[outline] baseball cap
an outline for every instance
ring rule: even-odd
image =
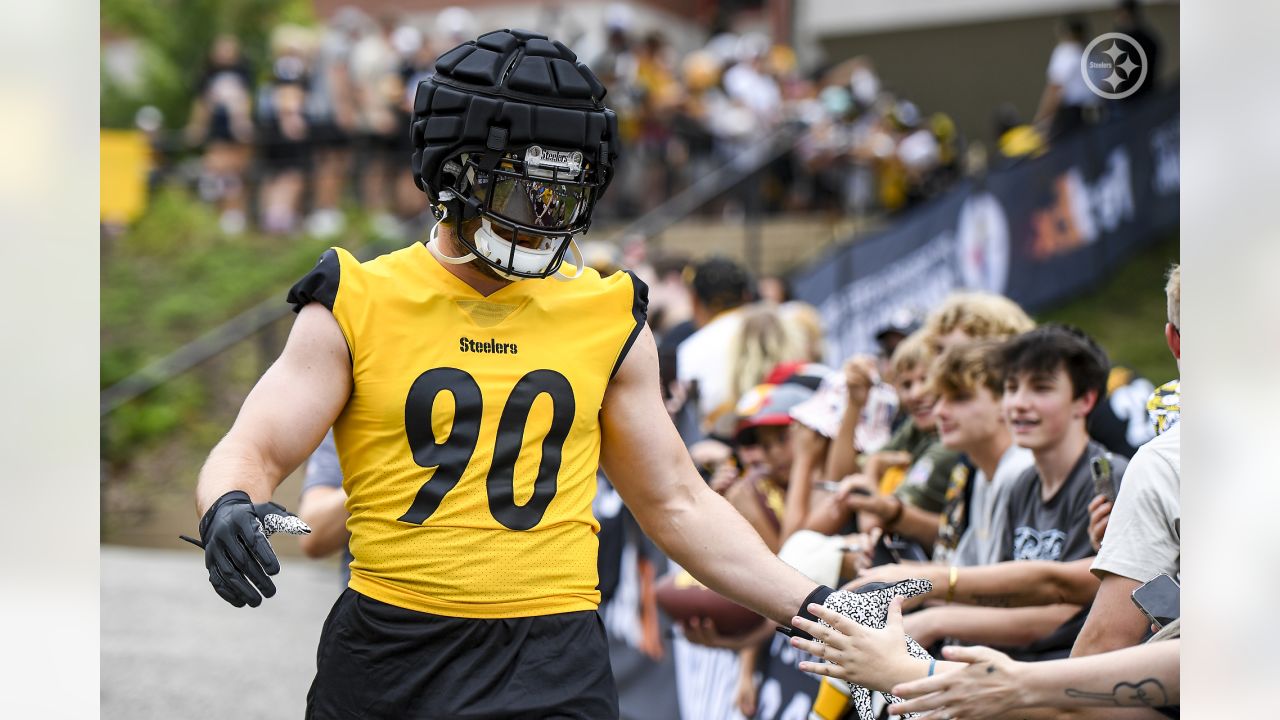
[[[776,365],[764,379],[764,384],[798,384],[810,390],[817,390],[822,381],[831,369],[821,364],[801,360],[783,362]]]
[[[810,398],[798,404],[789,412],[794,420],[828,438],[833,438],[837,433],[840,422],[844,414],[848,398],[843,371],[829,371],[823,378],[820,385]]]
[[[802,385],[793,383],[765,384],[755,386],[741,397],[735,409],[738,420],[736,435],[738,441],[750,444],[755,442],[755,428],[766,426],[788,426],[791,421],[790,411],[795,407],[811,397],[814,391]]]

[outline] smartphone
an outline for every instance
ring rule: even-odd
[[[873,566],[892,563],[915,562],[928,562],[929,558],[920,545],[914,541],[905,539],[895,534],[887,533],[882,535],[874,548],[872,562]]]
[[[1161,628],[1179,617],[1180,613],[1180,586],[1167,574],[1162,573],[1133,591],[1131,595],[1133,602],[1148,618],[1156,627]]]
[[[1114,479],[1113,469],[1109,453],[1092,458],[1090,466],[1096,495],[1103,495],[1114,505],[1117,493]]]

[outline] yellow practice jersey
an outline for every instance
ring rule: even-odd
[[[523,617],[597,608],[597,522],[592,511],[600,446],[600,412],[605,389],[645,322],[647,288],[633,274],[620,272],[604,278],[587,268],[577,280],[521,280],[484,297],[446,270],[422,243],[361,263],[343,249],[331,249],[289,295],[296,306],[319,301],[331,309],[346,339],[352,360],[353,391],[333,428],[350,512],[351,588],[363,594],[400,607],[454,617],[487,618]]]

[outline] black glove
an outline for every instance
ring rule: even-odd
[[[210,582],[219,596],[236,607],[261,605],[262,597],[272,597],[277,590],[268,576],[280,572],[279,562],[267,538],[276,532],[300,535],[312,532],[306,523],[275,502],[254,504],[244,491],[229,491],[216,500],[200,521],[201,542],[182,537],[203,549]]]
[[[795,615],[813,622],[821,622],[814,614],[808,610],[809,603],[823,605],[828,597],[837,591],[825,585],[818,585],[805,599]],[[815,640],[810,634],[800,629],[789,626],[776,628],[779,632],[790,637],[798,637],[808,640]]]

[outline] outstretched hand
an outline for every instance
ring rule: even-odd
[[[888,563],[869,568],[859,573],[856,579],[851,581],[840,589],[849,590],[874,582],[894,583],[915,577],[931,577],[927,572],[933,568],[927,567],[918,567],[914,565],[893,563]],[[878,536],[872,540],[878,542]]]
[[[812,604],[807,608],[828,625],[797,617],[792,620],[795,627],[812,635],[815,640],[794,637],[790,640],[793,647],[823,659],[824,663],[802,662],[798,666],[801,671],[829,677],[886,692],[894,683],[918,676],[920,661],[907,654],[902,615],[903,597],[895,597],[890,601],[885,627],[880,629],[868,627],[823,606]]]
[[[1023,695],[1026,684],[1020,680],[1021,663],[1013,661],[1006,655],[991,648],[979,646],[968,647],[948,646],[943,649],[943,657],[947,660],[968,663],[968,667],[893,686],[892,693],[907,700],[893,704],[889,709],[892,714],[933,711],[921,718],[949,717],[953,720],[965,720],[989,718],[1011,709],[1025,706]]]

